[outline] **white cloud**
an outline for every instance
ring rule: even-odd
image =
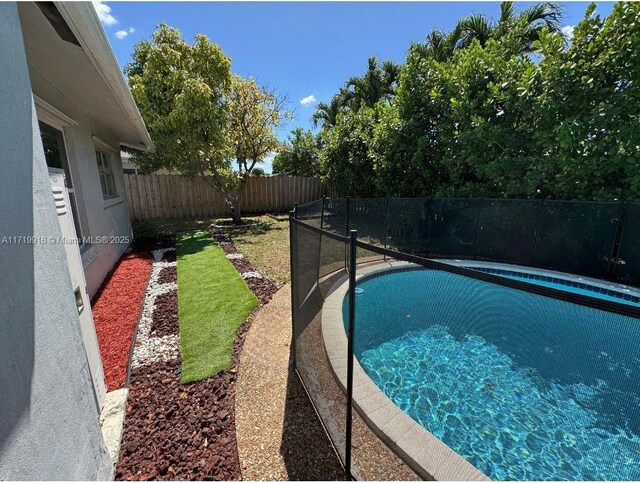
[[[565,37],[566,38],[570,41],[573,37],[574,31],[574,26],[569,25],[562,28],[561,30]]]
[[[126,37],[131,33],[135,32],[135,28],[131,27],[127,30],[120,30],[114,33],[116,34],[114,34],[118,39],[122,39]]]
[[[313,94],[308,96],[307,96],[300,100],[300,104],[304,106],[307,106],[312,104],[316,102],[316,99],[314,95]]]
[[[101,23],[107,26],[111,26],[118,23],[117,19],[111,14],[111,7],[106,4],[104,0],[93,0],[92,2]]]

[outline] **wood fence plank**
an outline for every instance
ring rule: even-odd
[[[226,216],[228,212],[223,195],[213,188],[207,179],[190,179],[176,175],[147,175],[125,174],[125,194],[128,200],[131,220],[136,221],[160,219],[200,218]],[[295,203],[301,204],[320,198],[327,191],[318,178],[276,175],[277,176],[252,177],[247,180],[241,195],[242,203],[241,208],[244,213],[281,213],[290,211]]]

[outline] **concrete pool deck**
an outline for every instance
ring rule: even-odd
[[[424,479],[447,480],[490,480],[489,478],[410,417],[382,392],[363,370],[357,359],[354,356],[353,387],[353,399],[355,409],[375,434],[390,448],[415,472]],[[325,347],[335,379],[344,391],[346,390],[347,368],[347,337],[345,332],[342,312],[343,302],[348,290],[348,277],[343,275],[334,285],[324,303],[322,311],[322,330]],[[358,267],[357,279],[400,268],[417,266],[411,263],[388,261],[365,267]]]
[[[327,436],[296,375],[290,369],[291,317],[290,303],[291,297],[290,284],[286,284],[277,292],[269,303],[260,309],[247,334],[240,358],[235,399],[237,446],[243,480],[344,480],[344,472]]]
[[[242,477],[247,480],[348,480],[325,430],[318,419],[316,409],[322,413],[325,424],[337,418],[344,422],[344,404],[335,403],[344,395],[334,379],[322,341],[320,312],[312,321],[300,344],[308,347],[307,362],[315,361],[318,366],[306,367],[307,371],[316,372],[318,386],[313,383],[307,387],[318,407],[314,408],[298,376],[290,367],[291,321],[291,287],[288,283],[280,289],[269,303],[259,310],[247,334],[240,358],[238,381],[236,388],[236,434]],[[354,413],[353,436],[354,471],[359,479],[366,480],[414,481],[421,479],[387,447],[358,415]],[[345,427],[339,426],[338,433],[343,431]],[[340,436],[334,430],[332,437]]]

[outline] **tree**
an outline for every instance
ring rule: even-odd
[[[508,34],[517,36],[518,40],[520,53],[530,53],[535,51],[535,43],[540,37],[541,32],[545,29],[550,32],[560,32],[560,26],[562,18],[562,9],[558,4],[547,2],[536,4],[522,11],[518,12],[513,2],[507,1],[501,3],[499,20],[495,21],[484,14],[476,14],[460,19],[450,33],[446,33],[437,29],[428,34],[424,43],[415,45],[415,49],[423,56],[441,62],[445,62],[452,59],[457,50],[468,47],[475,39],[483,48],[490,39],[499,40]]]
[[[239,222],[241,218],[240,194],[246,179],[258,163],[279,146],[275,132],[291,114],[283,109],[286,99],[273,91],[260,87],[253,80],[230,74],[230,60],[219,47],[202,35],[197,35],[195,43],[190,45],[182,39],[179,31],[162,23],[154,33],[151,40],[138,43],[134,49],[133,60],[125,68],[131,90],[156,147],[153,153],[132,152],[133,161],[145,172],[151,172],[164,168],[189,177],[201,176],[223,195],[234,221]]]
[[[292,118],[291,112],[285,109],[286,97],[280,95],[276,92],[260,86],[252,79],[246,79],[234,74],[232,81],[232,87],[228,99],[228,121],[229,142],[233,159],[237,162],[238,170],[231,173],[221,170],[213,169],[213,182],[224,194],[235,222],[241,222],[241,192],[247,178],[252,172],[258,163],[262,162],[272,151],[277,151],[280,146],[277,136],[277,129],[281,128],[287,120]]]
[[[377,195],[376,182],[376,174],[374,170],[373,160],[370,156],[370,149],[381,106],[377,105],[373,108],[363,107],[357,111],[348,110],[339,114],[336,125],[331,129],[323,134],[323,147],[321,153],[321,161],[323,178],[338,195],[370,197]]]
[[[517,11],[513,2],[507,1],[501,3],[501,12],[498,21],[493,21],[484,14],[477,14],[462,19],[459,26],[464,33],[464,39],[461,46],[468,46],[475,38],[483,47],[491,39],[499,39],[516,31],[519,41],[521,53],[529,53],[535,50],[534,44],[538,40],[543,29],[549,32],[559,32],[562,18],[562,10],[559,4],[545,2],[536,4],[520,12]]]
[[[338,114],[345,109],[350,99],[352,93],[342,87],[337,94],[333,96],[329,104],[323,102],[319,102],[314,110],[312,117],[312,122],[314,127],[320,126],[324,132],[325,131],[336,125]]]
[[[311,131],[306,131],[299,127],[292,131],[280,151],[275,157],[273,163],[273,174],[279,174],[305,176],[316,176],[320,174],[319,153],[319,144],[318,140]]]
[[[231,87],[230,60],[218,46],[212,43],[204,35],[197,35],[193,45],[189,45],[182,39],[179,30],[162,23],[153,34],[151,41],[142,41],[136,45],[132,57],[132,62],[126,65],[125,70],[132,93],[155,145],[155,151],[151,153],[131,151],[132,159],[144,172],[152,172],[164,168],[191,177],[211,172],[228,163],[227,115],[225,101]]]
[[[556,198],[612,201],[616,199],[631,201],[640,201],[640,67],[640,58],[636,54],[640,49],[640,4],[617,2],[606,20],[595,14],[595,5],[589,6],[584,18],[575,28],[571,45],[567,48],[561,39],[551,34],[543,35],[539,42],[542,60],[527,92],[537,124],[535,132],[535,140],[542,154],[535,167],[542,181],[540,188],[543,195]]]
[[[261,167],[260,168],[259,166],[254,168],[251,174],[252,176],[259,177],[265,176],[266,174],[265,170]]]
[[[352,77],[346,83],[346,88],[350,93],[348,100],[348,104],[352,109],[357,110],[363,106],[371,108],[380,100],[388,100],[393,97],[400,72],[400,66],[392,61],[379,62],[376,56],[369,58],[366,72],[361,76]]]

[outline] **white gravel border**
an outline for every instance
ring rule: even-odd
[[[251,278],[262,279],[263,277],[261,273],[257,271],[248,271],[246,272],[239,273],[244,280]]]
[[[151,332],[152,319],[156,298],[161,295],[177,291],[177,284],[174,282],[161,284],[158,280],[162,268],[178,266],[176,262],[165,262],[161,261],[166,252],[175,251],[175,248],[166,248],[152,251],[154,261],[149,282],[146,290],[132,358],[132,369],[160,362],[169,362],[179,358],[179,337],[175,335],[160,337],[154,336]]]

